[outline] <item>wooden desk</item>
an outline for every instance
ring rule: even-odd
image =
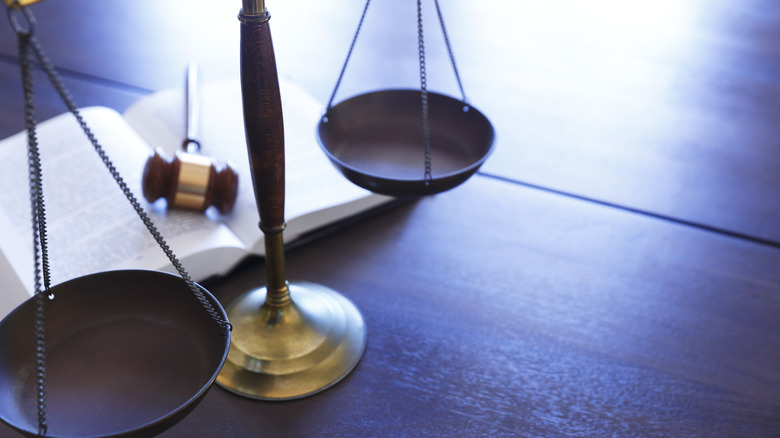
[[[289,278],[316,281],[345,293],[364,312],[369,330],[368,350],[356,370],[344,381],[317,396],[278,404],[245,400],[216,387],[189,417],[166,433],[165,437],[346,436],[641,436],[772,437],[780,435],[780,242],[779,152],[780,70],[778,3],[771,0],[655,2],[632,6],[605,0],[588,3],[523,1],[508,9],[498,1],[441,4],[470,99],[495,122],[498,148],[482,173],[455,190],[401,207],[288,252]],[[205,79],[237,74],[237,2],[51,0],[35,6],[40,38],[81,105],[99,104],[121,109],[147,91],[180,85],[187,60],[201,63]],[[351,0],[334,10],[327,2],[268,2],[280,72],[326,102],[363,5]],[[401,50],[401,24],[415,12],[376,0],[343,91],[345,96],[376,86],[415,86],[415,48]],[[6,25],[0,25],[0,131],[4,137],[22,129],[14,40]],[[207,285],[225,303],[248,288],[265,284],[261,260],[250,260],[230,277]],[[42,117],[63,111],[51,92],[40,90]],[[431,64],[446,76],[446,54],[430,47]],[[403,80],[393,67],[399,66],[411,76]],[[416,23],[408,23],[413,43]],[[0,436],[16,436],[1,428]]]

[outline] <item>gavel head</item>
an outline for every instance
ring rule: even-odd
[[[149,157],[144,168],[142,180],[142,192],[147,201],[154,202],[161,198],[165,198],[169,205],[199,211],[204,211],[213,204],[221,214],[226,214],[232,211],[236,200],[238,188],[238,176],[234,169],[227,164],[217,167],[210,158],[188,152],[177,152],[173,159],[166,159],[160,150],[156,150],[153,155]]]

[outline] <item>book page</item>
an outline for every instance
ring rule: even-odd
[[[52,285],[82,275],[106,270],[139,268],[172,270],[167,258],[150,234],[71,115],[64,114],[38,125],[37,129],[42,161],[43,184]],[[151,150],[116,111],[106,108],[94,107],[82,110],[82,115],[133,193],[170,246],[187,268],[187,257],[206,249],[223,248],[244,251],[240,242],[226,227],[202,214],[183,211],[169,212],[157,210],[143,199],[140,189],[142,170]],[[0,176],[0,227],[3,231],[0,248],[30,294],[32,289],[33,267],[31,218],[28,182],[27,139],[24,132],[0,142],[0,159],[5,165]],[[201,277],[200,273],[190,272],[195,278]]]
[[[288,223],[284,239],[289,242],[302,233],[390,200],[390,198],[373,194],[348,182],[331,164],[318,145],[316,129],[325,107],[293,83],[280,78],[285,138],[286,187],[285,200],[285,217]],[[248,246],[253,246],[256,253],[263,253],[262,235],[258,227],[259,220],[248,161],[243,119],[240,80],[232,80],[202,84],[201,89],[201,154],[215,157],[219,161],[229,161],[239,174],[239,192],[234,212],[223,217],[225,224]],[[164,150],[169,154],[181,147],[186,132],[184,87],[177,89],[165,90],[140,99],[125,112],[125,118],[149,144]]]

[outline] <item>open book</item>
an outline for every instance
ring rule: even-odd
[[[169,157],[180,148],[185,135],[184,89],[166,90],[142,98],[122,115],[105,107],[91,107],[80,110],[92,131],[178,258],[196,281],[226,273],[251,254],[263,255],[264,245],[250,174],[244,136],[240,84],[237,80],[203,85],[201,92],[201,153],[230,163],[239,174],[238,196],[233,212],[221,216],[212,206],[206,214],[174,209],[166,210],[160,201],[150,204],[144,200],[141,191],[142,168],[154,148],[161,148]],[[38,135],[41,150],[52,284],[95,272],[116,269],[155,269],[173,271],[168,259],[151,236],[70,114],[64,114],[39,124]],[[337,172],[318,147],[315,131],[323,106],[292,83],[280,80],[285,128],[286,169],[285,242],[293,242],[312,231],[388,203],[391,198],[371,193],[353,185]],[[3,163],[0,183],[0,318],[33,294],[32,236],[25,132],[0,141],[0,159]]]

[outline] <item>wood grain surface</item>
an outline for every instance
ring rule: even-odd
[[[210,392],[197,413],[185,420],[170,436],[186,436],[189,431],[226,429],[234,436],[330,436],[774,436],[780,432],[780,374],[780,319],[780,253],[772,248],[679,225],[478,177],[458,189],[387,213],[288,253],[288,277],[325,284],[347,295],[363,310],[369,330],[368,350],[356,371],[336,387],[312,398],[281,404],[239,400],[218,388]],[[264,284],[258,265],[249,263],[237,276],[209,288],[226,302],[242,290]]]

